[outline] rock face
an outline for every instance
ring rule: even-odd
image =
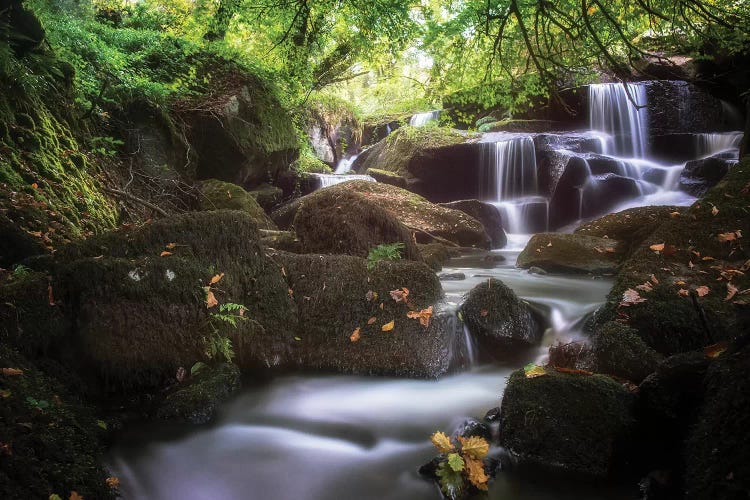
[[[627,443],[633,431],[634,422],[633,411],[635,396],[609,377],[599,375],[587,376],[564,374],[549,369],[546,375],[527,379],[522,369],[511,375],[503,396],[500,420],[500,444],[517,456],[519,467],[561,471],[589,479],[603,479],[613,476],[627,456]]]
[[[700,197],[709,189],[717,184],[726,174],[732,166],[737,163],[736,158],[728,157],[725,155],[716,155],[704,159],[694,160],[687,162],[680,176],[680,189],[689,193],[694,196]]]
[[[549,272],[572,273],[610,274],[615,272],[622,256],[622,252],[619,247],[619,243],[615,240],[577,234],[549,233],[542,233],[533,236],[523,251],[519,254],[516,265],[522,268],[537,267]]]
[[[260,78],[244,75],[239,81],[210,103],[210,111],[189,111],[181,113],[181,117],[188,126],[188,139],[197,155],[196,175],[200,179],[214,178],[246,186],[254,186],[270,179],[275,179],[297,158],[299,147],[292,119]],[[200,109],[200,103],[193,108]]]
[[[528,305],[517,297],[513,291],[500,281],[495,279],[491,279],[484,283],[478,285],[469,292],[461,309],[464,320],[480,345],[480,354],[488,358],[501,357],[520,347],[528,347],[538,344],[541,340],[544,328]]]
[[[476,200],[462,200],[443,204],[440,205],[447,208],[462,211],[482,223],[485,231],[490,238],[491,242],[491,248],[496,249],[503,248],[507,243],[507,237],[503,229],[502,220],[500,213],[493,205]]]
[[[308,100],[307,107],[307,122],[306,127],[312,148],[318,158],[330,166],[336,166],[341,159],[358,153],[361,145],[362,137],[362,126],[357,118],[351,105],[347,101],[315,95]]]
[[[363,374],[382,374],[413,377],[436,377],[447,372],[457,360],[454,355],[455,331],[435,312],[427,328],[418,321],[407,317],[409,310],[419,311],[434,305],[441,298],[442,290],[436,275],[424,264],[407,261],[380,261],[370,273],[363,259],[347,256],[301,255],[278,253],[272,257],[284,267],[288,280],[290,292],[297,304],[301,326],[300,339],[293,347],[294,364],[303,368]],[[394,302],[389,291],[409,289],[408,304]],[[360,339],[353,341],[351,337],[358,328]],[[393,329],[383,331],[383,327],[393,321]]]
[[[276,230],[276,226],[253,196],[241,187],[234,184],[214,179],[210,179],[201,183],[200,188],[201,195],[200,202],[200,206],[202,210],[238,210],[246,213],[255,221],[259,228],[272,230]]]

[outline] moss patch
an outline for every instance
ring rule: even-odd
[[[649,348],[633,329],[616,322],[611,322],[603,325],[596,331],[593,340],[593,351],[596,361],[596,371],[602,373],[627,379],[639,383],[655,370],[661,358],[653,349]]]
[[[539,267],[550,272],[573,273],[610,274],[614,273],[623,254],[618,241],[590,236],[575,234],[551,233],[541,233],[533,236],[517,259],[517,266],[524,268]]]
[[[218,210],[222,209],[233,210],[239,210],[248,214],[257,224],[259,228],[272,230],[277,229],[275,224],[270,219],[262,208],[253,196],[238,185],[213,179],[201,183],[201,195],[200,205],[202,210]]]

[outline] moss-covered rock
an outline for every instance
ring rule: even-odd
[[[635,421],[633,415],[634,396],[611,378],[601,375],[585,376],[560,373],[550,369],[546,375],[528,379],[523,370],[517,370],[511,375],[503,396],[500,419],[500,443],[517,457],[520,467],[537,468],[562,472],[585,478],[604,479],[616,475],[627,457],[627,441],[631,435]]]
[[[283,191],[281,188],[265,183],[263,183],[248,192],[264,210],[269,211],[274,207],[280,204],[283,198]]]
[[[724,179],[679,217],[671,218],[658,227],[623,264],[605,304],[596,315],[596,322],[600,324],[615,320],[625,323],[638,331],[638,335],[650,346],[662,354],[670,354],[694,350],[734,336],[741,327],[740,313],[742,297],[727,297],[733,286],[740,290],[750,288],[750,276],[742,270],[750,254],[743,241],[750,232],[750,219],[747,215],[747,208],[750,197],[747,186],[750,181],[750,157],[733,167]],[[628,289],[638,291],[643,302],[629,303],[623,295]],[[636,288],[648,282],[645,290]]]
[[[295,342],[293,354],[295,364],[306,369],[327,370],[350,373],[392,375],[411,377],[436,377],[445,373],[459,361],[459,354],[454,345],[458,340],[448,318],[443,318],[436,309],[428,327],[421,325],[419,320],[406,317],[409,310],[420,311],[435,305],[441,297],[442,290],[436,275],[423,264],[407,261],[379,261],[370,273],[364,259],[348,256],[312,255],[297,255],[280,253],[274,257],[285,269],[291,293],[298,307],[300,320],[299,341]],[[388,292],[408,288],[408,304],[395,302]],[[360,339],[353,341],[351,337],[358,328]],[[383,327],[392,322],[394,328],[384,331]]]
[[[253,196],[238,185],[214,179],[210,179],[202,182],[200,186],[201,197],[200,200],[200,206],[202,210],[238,210],[247,213],[257,223],[258,227],[264,229],[275,230],[276,226]]]
[[[294,253],[303,253],[304,248],[301,242],[294,232],[288,231],[267,231],[262,237],[260,241],[263,246]]]
[[[107,499],[116,497],[115,492],[106,485],[107,472],[102,468],[104,430],[94,416],[92,410],[83,404],[58,383],[42,373],[28,360],[4,344],[0,342],[0,367],[22,370],[20,375],[0,375],[0,462],[0,497],[11,500],[24,500],[30,498],[48,498],[52,492],[66,499],[74,491],[85,498]]]
[[[407,182],[405,178],[395,173],[380,169],[374,168],[368,168],[365,173],[371,176],[378,182],[392,185],[403,189],[407,189]]]
[[[238,367],[230,363],[223,363],[218,365],[205,367],[196,374],[191,376],[185,383],[180,385],[163,400],[156,412],[156,417],[160,419],[198,424],[206,423],[212,419],[219,404],[239,389],[240,385],[240,372]]]
[[[616,322],[609,322],[598,328],[593,337],[593,352],[595,359],[595,369],[597,372],[624,378],[639,383],[655,370],[662,356],[647,346],[634,330]]]
[[[517,259],[517,266],[523,268],[537,267],[549,272],[570,273],[613,274],[616,270],[620,260],[623,254],[618,241],[610,239],[576,234],[552,233],[541,233],[533,236]]]
[[[464,320],[472,333],[478,341],[480,346],[480,354],[487,358],[501,357],[514,349],[521,347],[527,347],[538,344],[541,340],[543,332],[543,326],[527,304],[518,298],[512,290],[499,280],[495,279],[489,279],[471,290],[466,297],[461,309]]]

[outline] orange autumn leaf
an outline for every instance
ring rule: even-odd
[[[457,438],[461,445],[461,451],[465,458],[467,457],[479,460],[483,459],[489,451],[489,444],[484,438],[477,436],[473,436],[466,438],[459,436]]]
[[[403,286],[401,289],[393,290],[389,292],[393,300],[397,303],[402,303],[406,304],[408,301],[409,290]]]
[[[664,250],[665,244],[663,243],[659,244],[654,244],[649,247],[652,250],[656,252],[660,252]]]
[[[393,329],[395,325],[395,320],[393,320],[388,323],[384,324],[381,328],[381,331],[385,332],[393,330]]]
[[[0,373],[5,376],[16,376],[23,375],[23,371],[19,369],[15,368],[0,368]]]
[[[720,342],[715,344],[708,346],[703,349],[706,356],[713,359],[717,357],[727,350],[729,345],[728,342]]]
[[[705,286],[700,286],[695,289],[696,292],[699,297],[703,297],[709,294],[710,292],[710,288],[704,285]]]
[[[209,285],[213,285],[217,283],[224,277],[224,273],[220,273],[212,277],[209,283]]]
[[[31,186],[33,189],[38,189],[38,187],[39,187],[37,183],[32,183]]]
[[[206,305],[208,309],[209,309],[218,305],[218,301],[215,297],[213,291],[209,288],[211,287],[204,287],[204,290],[206,294]]]
[[[689,291],[686,289],[681,289],[678,291],[678,295],[685,297],[689,296]]]
[[[115,476],[110,476],[112,477],[108,477],[105,481],[107,485],[111,488],[116,488],[118,487],[120,483],[119,478]]]
[[[718,241],[723,243],[724,242],[735,241],[738,237],[737,233],[735,232],[727,232],[725,233],[721,233],[717,235],[717,237]]]
[[[177,243],[168,243],[165,247],[166,249],[171,250],[177,247]]]
[[[350,337],[350,341],[353,343],[358,341],[359,339],[360,341],[360,329],[358,326],[353,332],[351,336]]]
[[[377,318],[373,316],[374,317],[369,318],[367,322],[368,325],[370,325],[374,324],[377,320]]]
[[[478,489],[484,491],[488,490],[487,482],[489,481],[489,476],[486,475],[482,460],[474,459],[465,457],[465,467],[469,481]]]
[[[172,252],[167,251],[163,251],[160,253],[160,257],[163,257],[172,255]]]
[[[418,312],[416,311],[411,311],[407,312],[407,318],[414,319],[418,319],[421,325],[427,328],[429,325],[431,317],[433,313],[433,307],[429,305],[429,307]]]

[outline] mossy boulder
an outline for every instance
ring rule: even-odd
[[[240,385],[240,372],[238,367],[230,363],[222,363],[215,366],[206,366],[178,387],[164,398],[156,412],[156,418],[172,421],[199,424],[208,423],[214,416],[218,405],[239,389]]]
[[[612,274],[616,271],[623,254],[618,241],[606,238],[602,238],[577,234],[551,233],[541,233],[533,236],[518,257],[516,265],[523,268],[537,267],[549,272],[565,273]]]
[[[480,354],[487,358],[502,357],[520,347],[528,347],[538,344],[541,340],[544,328],[527,303],[519,299],[512,290],[501,281],[493,278],[474,287],[467,295],[461,309],[464,320],[480,346]]]
[[[264,210],[269,211],[281,203],[283,199],[283,190],[276,186],[264,183],[248,191],[248,192]]]
[[[600,373],[617,376],[631,381],[635,383],[639,383],[653,372],[661,359],[660,355],[646,345],[633,329],[616,322],[609,322],[598,328],[593,337],[593,352],[595,360],[595,370]]]
[[[517,457],[520,468],[565,472],[568,476],[599,480],[610,478],[619,474],[629,455],[627,444],[634,429],[635,420],[633,414],[635,396],[609,377],[602,375],[589,376],[560,373],[548,368],[547,374],[533,378],[527,378],[523,370],[517,370],[511,375],[503,396],[500,419],[500,444]]]
[[[26,258],[47,253],[48,251],[41,239],[36,238],[21,228],[15,223],[0,213],[0,234],[2,234],[0,241],[0,267],[8,268]]]
[[[382,211],[412,232],[417,243],[439,242],[466,247],[490,248],[490,241],[481,223],[466,213],[432,204],[423,198],[408,191],[386,184],[361,181],[349,181],[319,191],[307,197],[303,197],[300,203],[311,216],[340,218],[342,214],[347,218],[361,213],[360,218]],[[322,214],[320,207],[313,212],[308,206],[311,200],[330,206],[334,206],[341,214]],[[295,227],[301,239],[305,240],[295,219]],[[326,227],[325,231],[341,231],[332,227]],[[319,226],[325,226],[320,219],[315,223]],[[332,200],[348,200],[346,203]]]
[[[458,340],[450,318],[443,317],[435,307],[429,326],[423,326],[419,320],[406,317],[410,310],[421,311],[437,304],[443,293],[437,276],[425,264],[408,261],[379,261],[370,272],[364,259],[350,256],[276,254],[272,257],[284,267],[290,290],[298,307],[300,321],[299,340],[293,344],[294,363],[300,368],[362,374],[370,374],[433,378],[446,373],[460,361],[460,354],[455,346]],[[390,291],[408,289],[408,304],[398,303],[390,296]],[[359,339],[352,340],[352,335],[359,328]],[[393,329],[382,328],[392,322]]]
[[[238,185],[214,179],[210,179],[200,183],[200,208],[203,210],[238,210],[247,213],[257,224],[259,228],[273,230],[277,229],[276,226],[253,196]]]
[[[107,473],[101,465],[104,453],[103,440],[105,432],[91,409],[82,403],[63,386],[40,371],[27,358],[0,342],[0,367],[22,370],[20,375],[0,374],[0,392],[2,396],[0,407],[0,441],[2,445],[0,475],[0,498],[11,500],[23,500],[31,498],[48,498],[52,492],[66,499],[74,491],[85,498],[114,499],[117,493],[106,485]]]
[[[491,241],[491,248],[496,249],[503,248],[507,243],[507,237],[503,227],[502,216],[496,207],[490,204],[473,199],[471,200],[462,200],[441,204],[441,206],[452,209],[461,211],[479,221],[483,226]]]
[[[679,217],[671,218],[659,226],[623,264],[605,304],[596,315],[596,322],[620,321],[637,330],[640,337],[655,350],[666,355],[693,350],[730,338],[743,328],[741,319],[742,297],[728,297],[734,286],[739,290],[750,288],[750,276],[742,270],[750,256],[747,245],[742,242],[750,232],[750,220],[747,216],[747,206],[750,195],[747,186],[750,181],[750,157],[733,167],[724,179]],[[642,301],[631,302],[623,295],[629,290],[637,291]]]
[[[378,182],[392,185],[403,189],[407,189],[407,182],[405,178],[395,173],[385,170],[373,168],[368,168],[365,172],[366,174],[371,176]]]

